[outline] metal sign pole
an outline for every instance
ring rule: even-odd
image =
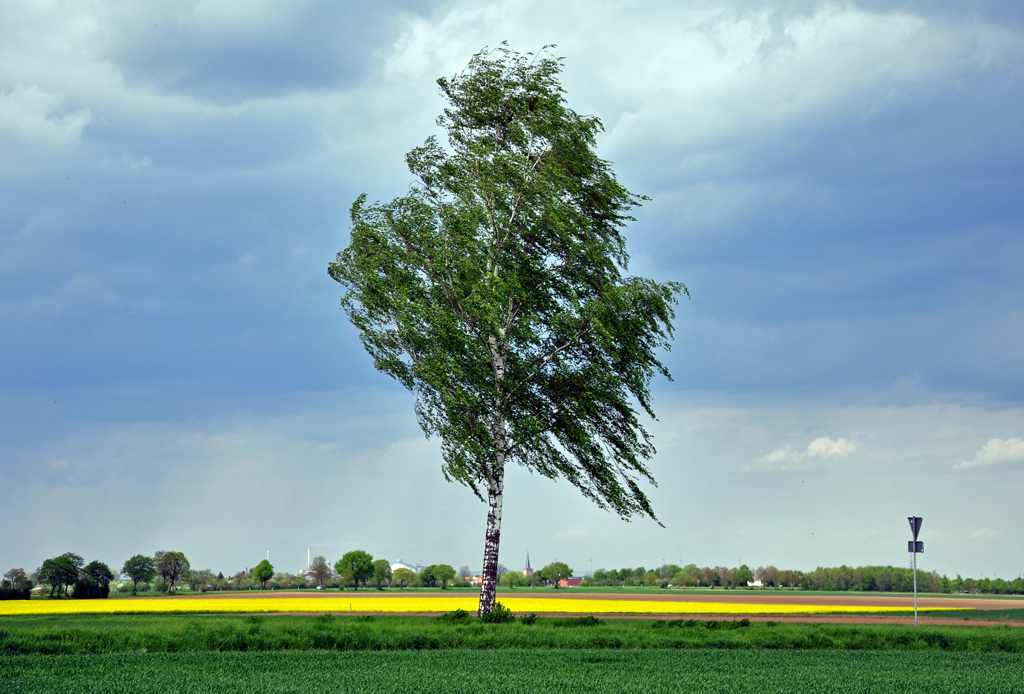
[[[913,573],[914,601],[915,625],[918,625],[918,610],[917,587],[916,558],[916,553],[923,553],[923,542],[917,540],[923,519],[920,517],[908,517],[914,539],[908,543],[908,551],[913,554],[912,567]]]
[[[914,583],[914,600],[915,622],[915,626],[918,625],[918,613],[917,590],[916,560],[916,550],[913,554],[913,561]]]

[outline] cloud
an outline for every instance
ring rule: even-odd
[[[92,115],[88,108],[71,111],[62,111],[63,97],[43,90],[36,86],[26,87],[20,86],[8,91],[0,90],[0,136],[4,135],[14,140],[36,145],[55,146],[78,141],[84,128],[92,122]]]
[[[954,465],[954,469],[964,469],[978,467],[985,467],[1010,464],[1016,464],[1024,462],[1024,441],[1020,437],[1008,439],[991,438],[976,454],[973,459],[960,462]]]
[[[794,451],[792,447],[788,445],[773,451],[746,468],[748,470],[756,468],[786,470],[811,468],[815,466],[817,459],[840,459],[848,457],[856,450],[856,444],[848,439],[842,438],[819,437],[808,444],[805,450],[801,452]]]

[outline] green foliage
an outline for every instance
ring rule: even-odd
[[[599,626],[604,622],[592,615],[587,616],[573,617],[554,619],[550,620],[551,626],[558,627],[588,627]]]
[[[499,602],[495,602],[492,610],[480,616],[480,621],[486,623],[499,624],[512,623],[515,619],[514,613]]]
[[[525,577],[517,571],[509,571],[502,575],[499,582],[499,585],[510,589],[514,589],[523,584]]]
[[[168,592],[174,592],[177,582],[188,574],[190,567],[189,561],[183,553],[175,551],[157,551],[153,558],[155,570],[162,578]]]
[[[107,565],[98,561],[93,561],[82,569],[79,576],[74,585],[73,597],[77,599],[107,598],[109,594],[109,584],[113,577],[113,573]]]
[[[54,597],[55,593],[59,596],[63,591],[66,595],[67,588],[73,585],[78,578],[79,568],[76,564],[74,559],[64,554],[44,561],[39,571],[38,576],[39,581],[51,586],[50,597]]]
[[[534,57],[502,47],[475,55],[461,74],[437,81],[448,104],[437,122],[447,131],[447,148],[433,137],[407,154],[406,163],[417,181],[408,194],[386,203],[369,203],[363,194],[351,205],[351,242],[329,266],[329,275],[345,287],[341,303],[377,368],[416,394],[416,416],[426,436],[440,436],[445,478],[463,483],[489,504],[481,611],[488,611],[494,595],[504,468],[511,461],[550,478],[563,477],[594,502],[625,517],[655,514],[638,481],[654,481],[645,463],[655,451],[634,407],[653,415],[649,386],[655,373],[669,374],[655,352],[670,345],[676,298],[685,286],[626,276],[629,259],[621,231],[642,199],[618,183],[609,164],[594,152],[601,122],[567,108],[558,78],[563,64],[543,51]]]
[[[392,575],[392,582],[398,582],[400,589],[413,584],[417,579],[417,575],[410,569],[402,567],[395,570]]]
[[[259,562],[253,569],[253,577],[260,582],[262,589],[266,589],[266,584],[274,576],[274,569],[269,560],[265,559]]]
[[[357,591],[358,585],[361,581],[365,589],[366,581],[374,576],[373,556],[363,550],[355,550],[346,553],[335,565],[335,570],[345,584],[351,582]]]
[[[929,626],[814,624],[753,622],[744,627],[742,620],[716,620],[712,629],[705,620],[675,620],[661,623],[634,619],[536,619],[529,625],[520,618],[513,623],[493,624],[470,615],[449,621],[423,617],[377,616],[372,622],[345,615],[323,616],[278,616],[248,620],[242,615],[57,615],[42,617],[5,617],[0,624],[0,658],[12,655],[212,651],[359,650],[524,649],[686,649],[869,650],[987,652],[1013,653],[1024,658],[1024,629],[1005,627],[945,627]]]
[[[135,594],[139,583],[148,583],[154,579],[156,573],[155,565],[152,558],[139,554],[125,561],[122,569],[122,573],[128,575],[133,582],[132,594]]]
[[[449,565],[444,564],[427,566],[420,571],[418,578],[421,584],[425,586],[447,588],[447,584],[455,579],[457,574],[454,568]]]
[[[544,567],[540,572],[541,577],[545,580],[553,583],[554,587],[557,587],[560,580],[571,578],[573,571],[565,562],[554,562]]]
[[[461,609],[457,609],[457,610],[440,615],[436,618],[440,621],[450,623],[459,622],[468,622],[471,616],[468,611]]]
[[[377,584],[378,589],[381,590],[384,583],[390,583],[392,576],[392,572],[389,561],[385,559],[378,559],[373,562],[373,579]]]
[[[249,652],[135,653],[73,656],[62,658],[0,658],[0,679],[11,694],[26,692],[75,691],[153,693],[210,691],[255,694],[291,691],[501,693],[586,691],[598,694],[625,692],[800,692],[811,694],[842,692],[1019,692],[1024,656],[1000,653],[797,651],[707,649],[688,652],[684,658],[670,650],[567,649],[490,651],[425,649],[400,652]]]
[[[0,584],[0,600],[27,600],[31,598],[32,581],[21,568],[12,568],[5,573]]]

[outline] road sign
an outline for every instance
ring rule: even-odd
[[[921,517],[912,516],[908,518],[913,535],[913,540],[908,542],[908,552],[912,553],[913,561],[914,595],[914,606],[915,626],[918,622],[917,585],[916,553],[923,553],[923,542],[917,540],[923,520]]]
[[[917,540],[922,523],[923,519],[920,517],[908,517],[914,540]]]

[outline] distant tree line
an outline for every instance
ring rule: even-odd
[[[660,587],[749,588],[751,583],[759,582],[761,588],[784,588],[829,591],[862,591],[907,592],[913,589],[914,573],[910,568],[886,566],[836,567],[819,567],[809,572],[765,566],[752,570],[745,564],[737,568],[666,564],[658,569],[626,568],[617,570],[599,569],[583,581],[583,586],[639,586]],[[965,579],[958,575],[955,579],[918,569],[917,574],[919,592],[945,593],[1024,594],[1024,577],[1010,581],[997,578]]]
[[[158,551],[152,556],[136,555],[125,561],[120,572],[97,560],[86,564],[83,558],[72,551],[46,560],[31,575],[20,568],[8,570],[0,583],[0,600],[29,599],[34,587],[54,598],[105,598],[113,590],[123,593],[173,593],[185,589],[195,592],[261,590],[339,589],[432,588],[469,587],[469,567],[462,566],[458,572],[448,564],[431,564],[417,572],[401,566],[393,571],[387,559],[377,559],[363,550],[352,550],[331,565],[322,555],[314,558],[308,570],[294,574],[277,572],[267,559],[233,575],[215,574],[210,569],[194,570],[182,551]],[[819,567],[809,572],[765,566],[752,570],[745,564],[733,568],[667,564],[657,568],[599,569],[582,581],[582,586],[754,589],[750,584],[759,581],[761,589],[906,592],[912,590],[914,575],[910,568],[886,566]],[[917,570],[918,591],[936,593],[1024,594],[1024,578],[948,578],[937,573]],[[499,565],[500,585],[504,588],[558,586],[560,580],[572,577],[573,569],[563,562],[554,562],[528,576]]]

